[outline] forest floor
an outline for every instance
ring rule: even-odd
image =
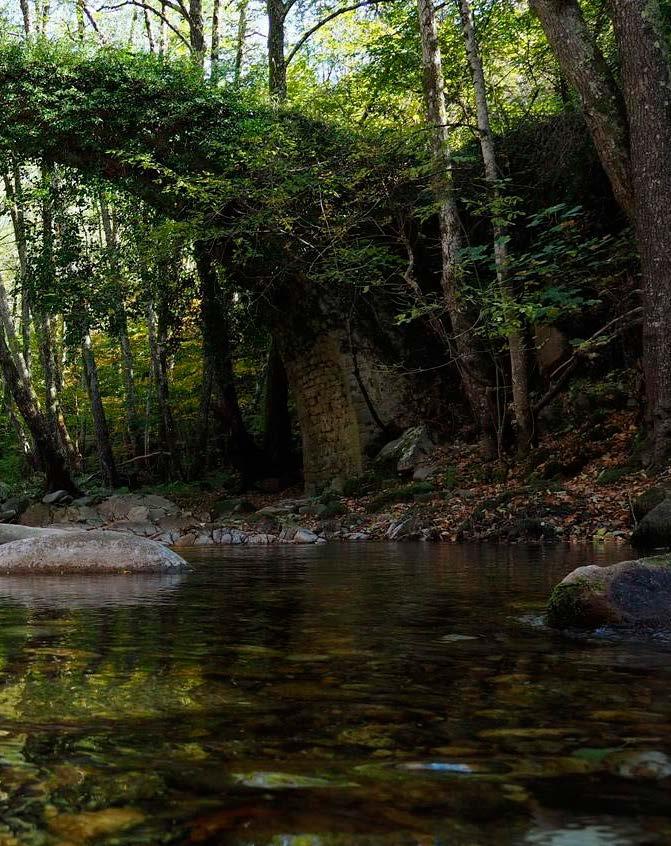
[[[416,538],[452,542],[627,542],[635,524],[633,505],[638,497],[655,485],[671,484],[670,472],[653,477],[631,461],[638,429],[633,411],[613,411],[599,423],[576,427],[557,435],[547,435],[527,460],[484,462],[477,446],[463,443],[439,447],[431,458],[436,470],[428,481],[364,478],[358,488],[340,496],[330,493],[308,501],[299,486],[276,495],[261,494],[246,496],[244,501],[250,512],[267,511],[283,521],[283,513],[304,527],[329,537],[353,540],[377,539],[399,540]],[[252,531],[257,514],[238,515],[239,525]]]
[[[50,495],[41,502],[24,499],[13,519],[26,525],[113,529],[151,538],[173,546],[245,543],[323,543],[327,541],[411,540],[512,543],[627,543],[639,517],[662,499],[671,487],[671,471],[653,477],[634,462],[639,428],[634,411],[614,410],[579,424],[566,425],[560,433],[545,436],[527,458],[486,461],[475,444],[457,443],[435,447],[428,438],[413,471],[428,478],[412,480],[413,468],[405,476],[396,472],[398,458],[380,463],[362,477],[345,484],[344,492],[329,490],[316,497],[307,497],[300,486],[275,494],[255,492],[234,495],[230,489],[204,489],[202,484],[152,486],[132,493],[126,489],[72,500],[64,490],[56,501]],[[652,488],[658,489],[639,501]],[[9,499],[1,507],[10,509]]]

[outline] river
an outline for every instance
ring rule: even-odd
[[[540,549],[426,545],[331,544],[319,547],[230,548],[192,552],[193,573],[180,577],[0,577],[0,846],[68,844],[231,844],[237,846],[606,846],[671,843],[671,644],[662,638],[631,642],[602,633],[589,639],[563,637],[542,626],[541,610],[551,586],[579,563],[609,563],[629,557],[627,548]]]

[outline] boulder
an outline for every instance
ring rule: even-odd
[[[393,464],[399,473],[412,473],[417,467],[429,464],[428,458],[436,449],[427,426],[422,425],[408,429],[398,438],[386,444],[380,451],[375,459],[376,463],[384,465]]]
[[[652,549],[671,546],[671,498],[666,498],[648,512],[638,524],[631,537],[631,542],[635,547],[643,549]]]
[[[41,537],[65,534],[65,530],[53,528],[40,528],[29,526],[10,524],[2,524],[0,527],[0,545],[7,544],[19,540],[35,537]]]
[[[96,530],[84,532],[66,532],[46,530],[30,537],[6,543],[0,546],[0,572],[41,572],[146,573],[163,572],[178,573],[189,569],[187,563],[173,551],[153,541],[144,538],[132,537],[112,531]]]
[[[56,490],[58,491],[51,492],[45,495],[42,499],[42,503],[46,505],[54,505],[63,501],[64,500],[69,498],[69,501],[73,501],[69,494],[67,490]]]
[[[21,515],[30,504],[30,502],[28,498],[20,496],[17,496],[8,498],[3,504],[3,510],[7,511],[12,510]]]
[[[547,609],[547,623],[556,628],[581,628],[594,629],[607,625],[662,627],[671,627],[671,554],[623,562],[607,567],[592,565],[580,567],[570,573],[555,588],[550,598]]]
[[[305,528],[298,528],[293,537],[293,543],[300,544],[312,544],[317,542],[318,536],[311,531]]]
[[[669,496],[669,490],[661,486],[653,486],[635,498],[632,504],[632,511],[635,519],[638,523],[652,510]]]
[[[48,505],[41,503],[33,503],[26,508],[21,515],[20,522],[22,525],[35,527],[46,526],[50,524],[53,520],[53,509]]]

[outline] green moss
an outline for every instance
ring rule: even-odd
[[[612,484],[635,471],[629,466],[622,467],[616,467],[603,470],[599,475],[597,479],[597,484],[604,485]]]
[[[587,592],[593,592],[593,585],[586,579],[577,579],[569,583],[561,582],[554,588],[548,601],[546,618],[549,626],[556,628],[563,628],[583,625],[585,621],[584,605],[583,598]]]

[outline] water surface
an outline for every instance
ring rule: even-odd
[[[231,844],[237,846],[461,846],[528,844],[544,846],[610,846],[671,843],[671,644],[662,639],[633,643],[603,635],[586,640],[561,637],[539,626],[539,613],[550,586],[579,563],[607,563],[628,557],[626,549],[584,550],[355,544],[302,548],[204,550],[190,557],[196,571],[183,577],[0,578],[0,846],[68,844]]]

